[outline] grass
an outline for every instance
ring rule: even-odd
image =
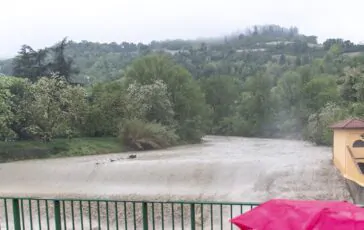
[[[48,143],[44,143],[39,141],[26,141],[4,142],[0,142],[0,162],[5,162],[9,161],[30,159],[45,158],[57,157],[72,156],[79,156],[101,154],[121,152],[125,150],[117,138],[75,138],[70,140],[66,139],[56,139]]]

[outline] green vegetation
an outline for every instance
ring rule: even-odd
[[[99,83],[86,87],[71,82],[62,76],[52,74],[48,76],[38,77],[31,76],[19,77],[0,77],[0,84],[1,126],[0,137],[8,146],[3,153],[5,159],[17,159],[39,157],[30,153],[34,151],[40,152],[42,156],[55,156],[94,154],[106,151],[121,151],[120,146],[107,142],[103,149],[98,138],[112,137],[125,147],[140,150],[163,148],[181,143],[198,142],[204,134],[208,115],[208,110],[203,93],[188,71],[175,63],[169,57],[161,55],[148,55],[133,62],[122,79],[104,83]],[[20,150],[18,145],[30,154],[15,153]],[[33,68],[32,64],[23,68],[24,72],[33,73],[26,68]],[[35,147],[28,143],[41,143],[40,147]],[[65,142],[61,139],[67,139],[71,142]],[[11,157],[11,153],[18,156]],[[9,146],[14,144],[13,149]]]
[[[80,156],[94,154],[98,154],[115,153],[122,152],[124,149],[120,142],[117,138],[75,138],[71,140],[67,139],[56,139],[51,142],[24,141],[6,142],[0,142],[0,162],[38,158],[60,157],[67,156]]]
[[[335,121],[347,118],[364,116],[364,54],[364,46],[341,39],[330,39],[319,45],[315,36],[306,36],[299,33],[297,28],[285,28],[274,25],[252,27],[243,32],[220,38],[200,40],[180,40],[154,41],[149,44],[117,43],[103,44],[84,41],[78,43],[64,39],[54,46],[36,51],[25,45],[14,59],[0,62],[0,72],[17,77],[0,77],[0,137],[3,141],[16,140],[4,144],[8,146],[21,144],[20,140],[45,146],[50,155],[74,155],[100,152],[94,147],[86,147],[79,153],[70,146],[68,150],[54,151],[52,146],[67,139],[72,143],[76,140],[99,140],[87,138],[115,138],[127,148],[142,150],[169,147],[177,144],[198,142],[206,134],[231,135],[257,137],[303,138],[319,144],[331,144],[332,132],[326,127]],[[92,141],[84,146],[93,146]]]

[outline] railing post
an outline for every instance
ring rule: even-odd
[[[196,226],[195,225],[195,204],[191,204],[190,206],[190,210],[191,224],[191,230],[195,230]]]
[[[55,226],[55,230],[61,230],[61,212],[60,201],[56,200],[54,202],[54,212]]]
[[[12,199],[13,209],[13,214],[14,226],[14,230],[21,230],[20,212],[19,207],[19,200],[17,199]]]
[[[147,202],[143,202],[142,204],[142,208],[143,222],[143,230],[148,230],[148,207]]]

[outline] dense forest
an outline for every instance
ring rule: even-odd
[[[176,40],[154,41],[149,44],[119,43],[97,43],[85,41],[76,42],[65,39],[51,47],[35,50],[25,44],[13,59],[0,61],[0,137],[3,141],[16,140],[41,140],[48,143],[60,138],[70,139],[80,137],[115,137],[126,146],[136,149],[146,149],[161,148],[182,143],[198,142],[205,134],[230,135],[253,137],[302,138],[321,144],[327,145],[332,143],[332,132],[327,128],[331,123],[348,117],[364,117],[364,54],[364,45],[355,44],[348,40],[333,38],[319,44],[316,36],[301,35],[296,27],[284,28],[276,25],[252,26],[240,32],[223,37],[195,40]]]

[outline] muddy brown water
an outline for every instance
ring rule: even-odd
[[[331,162],[331,147],[319,147],[303,141],[230,137],[207,136],[202,144],[183,146],[160,151],[138,152],[136,159],[128,159],[128,153],[58,159],[36,160],[0,164],[0,196],[25,196],[49,198],[79,198],[108,198],[124,200],[148,200],[153,201],[186,200],[232,201],[239,202],[263,202],[272,198],[309,199],[342,200],[351,200],[344,181]],[[228,225],[228,217],[224,214],[226,218]],[[5,229],[2,223],[1,229]]]

